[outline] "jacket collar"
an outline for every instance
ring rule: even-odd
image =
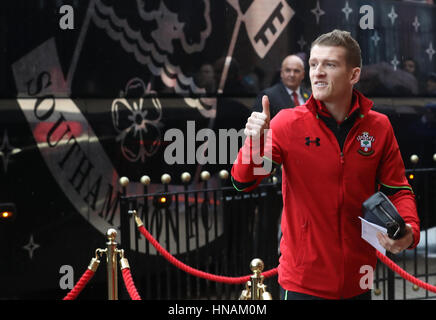
[[[353,94],[351,107],[349,111],[348,118],[352,114],[358,109],[361,117],[365,117],[373,106],[373,101],[367,98],[361,93],[357,90],[353,88]],[[332,117],[322,101],[317,100],[311,95],[309,99],[306,101],[305,105],[314,115],[318,117],[318,113],[324,116]]]

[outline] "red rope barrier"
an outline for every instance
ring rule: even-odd
[[[217,282],[221,282],[231,284],[239,284],[247,282],[251,276],[249,275],[241,277],[231,277],[215,275],[193,268],[185,264],[173,256],[159,244],[157,240],[148,232],[142,224],[137,227],[140,232],[156,249],[160,254],[172,264],[182,270],[194,276]],[[406,280],[413,283],[426,290],[436,293],[436,286],[431,285],[414,277],[401,268],[394,262],[378,251],[376,251],[377,257],[387,266]],[[273,268],[261,274],[266,278],[277,274],[277,268]]]
[[[394,262],[386,256],[381,253],[378,251],[376,251],[376,254],[379,259],[392,270],[398,274],[403,278],[408,281],[413,283],[426,290],[436,293],[436,286],[431,285],[414,277],[401,268]]]
[[[122,270],[122,274],[125,286],[132,300],[141,300],[141,298],[133,282],[133,281],[130,270],[129,268],[125,268],[123,269]]]
[[[75,300],[80,293],[92,277],[94,276],[95,272],[89,269],[87,269],[75,286],[63,299],[64,300]]]
[[[251,275],[240,277],[235,277],[221,276],[208,273],[191,267],[185,264],[173,256],[159,244],[157,240],[147,231],[143,225],[137,228],[156,249],[160,254],[172,264],[182,270],[194,276],[202,278],[208,280],[212,281],[225,283],[230,284],[239,284],[244,283],[250,280]],[[274,268],[262,273],[262,275],[266,278],[277,274],[277,268]]]

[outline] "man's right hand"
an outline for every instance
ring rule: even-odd
[[[244,134],[248,137],[259,137],[264,134],[264,130],[269,129],[270,121],[270,106],[268,97],[265,94],[262,98],[262,112],[253,112],[248,119],[244,130]]]

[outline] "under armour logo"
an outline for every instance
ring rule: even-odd
[[[318,137],[315,138],[315,140],[310,140],[310,137],[306,137],[305,140],[306,140],[305,144],[308,146],[311,144],[309,143],[314,143],[317,145],[315,146],[320,146],[320,138]]]

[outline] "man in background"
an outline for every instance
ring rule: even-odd
[[[289,55],[282,62],[280,73],[280,81],[274,85],[262,91],[256,99],[253,109],[253,111],[260,112],[262,111],[262,96],[267,95],[270,102],[270,106],[271,118],[273,118],[281,109],[290,108],[304,104],[306,100],[310,97],[311,93],[303,87],[302,82],[305,76],[304,60],[300,56],[296,55]]]

